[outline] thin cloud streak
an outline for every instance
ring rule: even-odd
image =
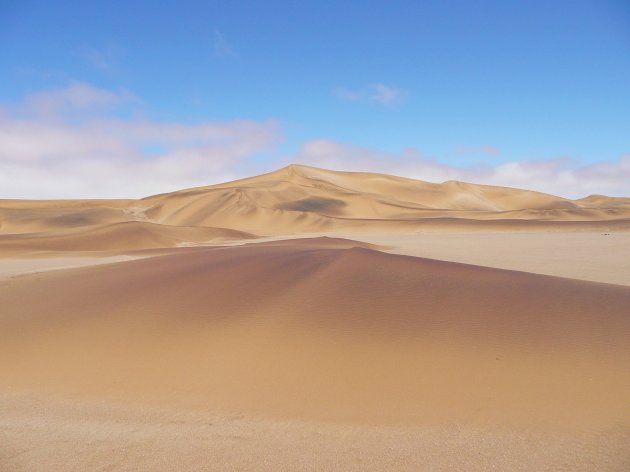
[[[213,50],[215,57],[222,58],[234,58],[239,57],[232,45],[227,41],[222,32],[218,30],[214,30],[213,39]]]
[[[372,91],[369,95],[369,99],[379,104],[389,106],[402,101],[406,97],[406,92],[394,87],[379,83],[371,85],[371,89]]]
[[[115,69],[118,57],[120,54],[120,48],[111,46],[101,49],[86,46],[79,49],[77,55],[85,61],[90,66],[102,72],[110,72]]]
[[[127,102],[136,100],[130,92],[114,92],[107,90],[93,87],[87,84],[79,82],[73,82],[65,88],[37,92],[28,96],[24,103],[13,110],[26,116],[41,116],[55,117],[60,116],[68,112],[83,111],[91,109],[110,109]]]
[[[375,83],[367,86],[361,89],[354,90],[346,87],[340,86],[335,87],[332,92],[337,99],[344,101],[369,103],[384,106],[391,106],[403,103],[408,96],[408,92],[397,87],[380,83]]]

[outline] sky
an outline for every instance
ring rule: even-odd
[[[430,181],[459,180],[532,189],[574,198],[594,194],[630,197],[630,1],[626,0],[326,1],[142,1],[0,0],[0,198],[107,198],[138,197],[251,176],[296,162],[331,169],[381,172]]]

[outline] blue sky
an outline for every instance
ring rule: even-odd
[[[428,180],[460,179],[525,187],[572,196],[600,193],[630,196],[630,3],[622,0],[576,1],[383,1],[363,2],[201,1],[197,2],[57,1],[4,0],[0,6],[0,197],[133,196],[210,183],[269,170],[293,161],[341,169],[382,171]]]

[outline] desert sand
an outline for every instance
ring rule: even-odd
[[[234,182],[133,200],[0,201],[0,470],[417,470],[627,470],[630,464],[630,236],[630,199],[595,196],[573,200],[522,190],[454,182],[436,184],[376,174],[336,172],[291,165],[276,172]]]

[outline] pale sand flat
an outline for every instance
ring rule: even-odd
[[[338,233],[342,237],[353,238],[378,245],[386,252],[506,269],[614,284],[630,285],[630,232],[581,232],[534,232],[520,233],[516,232],[447,234],[419,233],[410,234],[380,233]]]
[[[83,267],[133,260],[143,256],[122,255],[86,256],[74,256],[50,254],[46,257],[0,258],[0,280],[4,278],[9,278],[21,275],[80,267]]]

